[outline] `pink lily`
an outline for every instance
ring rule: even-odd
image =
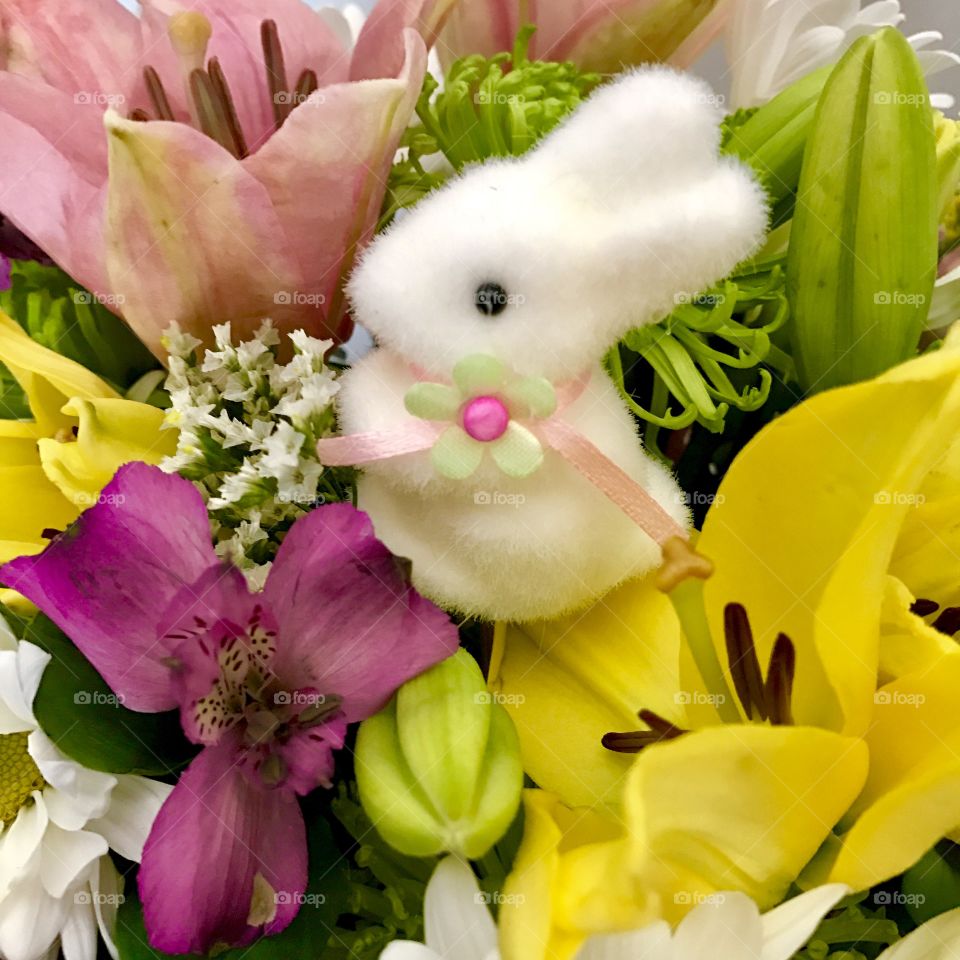
[[[5,0],[0,16],[3,45],[0,79],[0,212],[76,279],[115,308],[154,351],[162,357],[161,333],[172,321],[205,341],[213,324],[230,319],[239,335],[249,335],[266,315],[284,330],[302,327],[319,336],[343,337],[350,331],[341,286],[359,250],[373,234],[396,146],[413,110],[426,67],[425,45],[414,31],[389,37],[398,68],[387,74],[375,69],[382,52],[369,44],[354,54],[322,16],[298,0],[272,0],[268,20],[258,0],[183,0],[145,0],[140,18],[111,0]],[[351,83],[351,73],[375,79]]]
[[[689,66],[719,33],[731,11],[728,0],[507,0],[380,0],[365,24],[356,48],[364,54],[352,76],[376,76],[379,71],[396,69],[403,58],[399,31],[408,27],[416,29],[429,46],[435,46],[444,68],[461,56],[477,53],[487,56],[512,49],[519,28],[527,23],[537,26],[529,51],[533,59],[573,61],[585,70],[612,73],[631,65],[647,62],[669,62],[681,68]]]
[[[244,944],[284,929],[298,912],[307,877],[305,828],[297,797],[331,781],[334,751],[343,745],[347,725],[378,711],[400,684],[456,651],[459,635],[447,616],[412,590],[405,569],[374,536],[368,517],[346,503],[321,507],[299,519],[287,534],[261,593],[251,594],[240,571],[221,562],[210,543],[208,518],[202,498],[190,482],[141,462],[122,467],[97,503],[38,556],[21,557],[0,568],[3,582],[27,596],[75,642],[129,708],[147,713],[179,708],[185,735],[202,747],[160,810],[145,846],[138,880],[151,945],[168,953],[206,952],[217,944]]]

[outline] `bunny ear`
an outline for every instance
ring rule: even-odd
[[[719,154],[719,110],[705,84],[660,67],[637,72],[602,90],[543,144],[528,170],[557,195],[567,197],[562,214],[576,236],[579,266],[591,285],[589,298],[611,343],[636,326],[658,321],[723,278],[760,247],[767,225],[766,197],[747,166]]]
[[[633,203],[622,203],[618,214],[598,217],[593,247],[601,272],[610,275],[607,290],[611,291],[610,316],[619,316],[616,336],[621,336],[630,328],[659,320],[730,274],[739,263],[753,255],[762,243],[767,228],[768,214],[765,195],[747,168],[734,159],[714,156],[712,164],[687,181],[648,191],[645,197]],[[617,299],[626,304],[626,311],[616,309]]]
[[[548,137],[528,160],[541,176],[581,181],[598,199],[611,199],[619,205],[642,193],[667,188],[716,166],[722,115],[719,98],[705,82],[663,66],[643,67],[597,89],[585,104]]]

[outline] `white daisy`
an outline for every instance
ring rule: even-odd
[[[37,725],[32,705],[50,655],[33,644],[16,640],[6,623],[0,618],[0,766],[3,770],[0,793],[0,955],[7,960],[40,960],[60,948],[66,960],[92,960],[96,956],[98,927],[112,956],[117,957],[111,936],[118,905],[122,900],[120,878],[107,854],[110,848],[129,860],[138,861],[152,823],[171,787],[142,777],[107,774],[90,770],[65,757]]]
[[[859,0],[732,0],[732,14],[727,30],[727,57],[732,75],[731,96],[733,108],[756,106],[766,102],[792,83],[815,69],[836,61],[856,38],[886,26],[897,26],[905,19],[898,0],[877,0],[862,8]],[[929,48],[944,38],[937,31],[926,31],[909,37],[927,77],[960,63],[960,56],[950,51]],[[932,104],[941,109],[952,107],[953,98],[946,95],[934,95]]]

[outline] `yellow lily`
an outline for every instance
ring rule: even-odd
[[[652,700],[647,664],[675,656],[679,626],[647,583],[627,584],[585,615],[545,626],[503,627],[491,682],[516,720],[527,772],[556,796],[528,796],[526,838],[509,886],[513,897],[547,918],[534,929],[509,910],[502,916],[505,960],[567,960],[589,934],[634,928],[660,915],[674,921],[713,890],[743,889],[765,909],[780,901],[802,874],[866,888],[906,869],[941,837],[960,826],[960,723],[953,705],[960,685],[960,653],[943,630],[951,615],[931,608],[955,603],[960,576],[960,527],[951,509],[960,491],[960,459],[953,441],[960,433],[960,346],[953,340],[937,353],[918,358],[874,380],[817,395],[766,427],[734,462],[708,515],[697,549],[716,563],[697,609],[697,588],[681,587],[684,634],[672,704]],[[572,844],[561,826],[584,804],[604,818],[616,837]],[[648,729],[607,744],[645,747],[632,763],[602,747],[601,734],[635,728],[640,708]],[[927,621],[910,610],[917,596],[923,598]],[[756,646],[743,642],[747,616]],[[601,659],[612,667],[606,677],[594,667]],[[772,664],[765,684],[759,665]]]
[[[67,527],[85,509],[95,502],[101,490],[123,463],[139,460],[155,463],[176,451],[175,431],[161,432],[164,412],[145,404],[123,399],[111,387],[82,366],[34,342],[12,318],[0,312],[0,359],[25,391],[34,419],[30,421],[0,420],[0,562],[42,551],[48,541],[43,532]]]

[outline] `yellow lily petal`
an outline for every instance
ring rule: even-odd
[[[584,934],[562,929],[557,922],[558,896],[562,894],[563,884],[561,878],[564,857],[580,849],[597,849],[603,854],[610,850],[610,841],[619,836],[619,825],[587,809],[572,809],[551,793],[540,790],[526,790],[524,796],[524,837],[504,888],[504,902],[500,911],[500,950],[503,960],[570,960],[584,940]],[[613,895],[616,891],[608,887],[612,877],[606,872],[588,877]]]
[[[627,780],[623,824],[583,808],[569,809],[551,794],[531,790],[526,797],[524,839],[505,889],[507,903],[523,903],[524,909],[501,912],[501,949],[506,960],[569,960],[589,935],[636,929],[661,918],[675,924],[694,906],[718,891],[742,890],[764,910],[779,903],[862,788],[867,772],[867,750],[862,741],[815,728],[728,725],[712,727],[645,750],[636,760]]]
[[[44,434],[34,422],[5,420],[0,419],[0,467],[36,465],[39,461],[39,456],[37,448],[37,442]]]
[[[525,770],[540,786],[555,793],[572,806],[618,806],[625,778],[634,758],[605,750],[599,741],[605,732],[638,729],[637,711],[645,707],[681,724],[684,719],[682,698],[677,696],[680,629],[671,604],[648,579],[625,584],[588,610],[559,620],[506,626],[494,656],[490,684],[510,713],[519,735]]]
[[[921,670],[944,656],[957,650],[957,644],[952,638],[928,625],[923,619],[909,610],[915,598],[903,583],[895,577],[887,576],[885,586],[881,625],[879,674],[881,685],[898,677]]]
[[[638,891],[652,899],[663,917],[677,922],[701,893],[723,890],[742,890],[764,910],[777,904],[859,793],[867,773],[868,755],[863,742],[828,731],[805,727],[774,727],[754,725],[728,725],[702,730],[643,751],[631,772],[625,800],[631,867]]]
[[[20,555],[39,551],[47,542],[42,535],[45,529],[64,529],[77,518],[79,510],[64,498],[62,494],[44,473],[39,463],[32,465],[13,466],[0,468],[0,533],[4,541],[11,542],[10,548],[19,550],[11,556],[0,557],[4,561]],[[37,550],[19,548],[25,545],[35,545]]]
[[[960,577],[956,574],[960,552],[960,442],[954,442],[929,475],[921,488],[917,506],[906,517],[891,563],[891,572],[904,581],[915,596],[935,600],[943,606],[960,606]]]
[[[842,844],[830,878],[847,882],[855,889],[865,889],[910,867],[939,839],[960,825],[960,716],[957,711],[957,692],[960,688],[960,652],[953,652],[924,670],[901,678],[877,690],[873,724],[866,736],[871,756],[869,777],[848,819],[857,818],[848,832],[841,837]]]
[[[38,444],[43,467],[48,477],[62,492],[65,497],[82,509],[91,506],[104,486],[109,482],[119,467],[128,462],[141,461],[156,464],[164,457],[175,453],[177,439],[175,431],[160,431],[165,417],[163,411],[149,405],[122,399],[99,399],[89,400],[74,398],[63,406],[63,413],[79,420],[76,442],[61,442],[51,439],[41,439]]]
[[[960,350],[947,348],[905,364],[872,381],[824,393],[811,398],[768,426],[736,458],[709,513],[698,548],[716,563],[716,574],[706,585],[704,594],[715,642],[722,643],[722,612],[728,601],[744,603],[753,626],[761,662],[766,662],[778,631],[792,638],[798,654],[794,704],[796,721],[854,734],[862,732],[869,723],[877,672],[880,617],[886,573],[897,538],[931,471],[960,430]]]
[[[76,396],[87,398],[115,398],[119,395],[107,384],[84,367],[40,345],[30,338],[14,320],[0,311],[0,361],[8,368],[25,392],[33,415],[43,436],[52,436],[61,428],[69,427],[71,421],[60,412],[67,399]]]

